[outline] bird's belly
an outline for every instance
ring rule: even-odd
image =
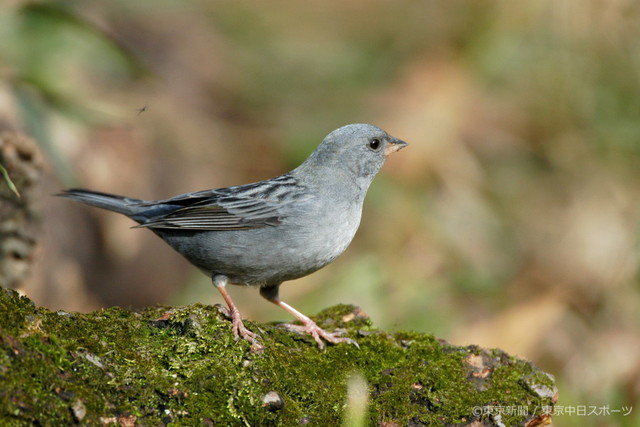
[[[284,223],[275,227],[266,227],[258,229],[226,231],[176,231],[163,235],[162,231],[158,230],[159,235],[193,264],[210,275],[222,274],[230,278],[230,283],[262,286],[275,284],[305,276],[323,267],[342,254],[352,240],[359,223],[359,216],[356,221],[342,221],[337,224],[324,224],[313,227],[302,227]]]

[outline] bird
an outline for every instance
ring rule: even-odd
[[[279,298],[279,287],[283,282],[306,276],[329,264],[344,252],[351,242],[360,224],[364,198],[370,185],[388,156],[408,145],[405,141],[393,137],[380,128],[370,124],[348,124],[329,133],[306,160],[288,173],[263,181],[229,187],[192,192],[161,200],[144,200],[77,188],[62,191],[56,195],[92,206],[123,214],[138,223],[134,228],[148,228],[195,266],[207,274],[227,305],[223,310],[230,320],[236,342],[240,337],[261,348],[258,336],[244,325],[241,315],[226,289],[228,284],[258,287],[262,297],[285,310],[303,325],[285,324],[291,330],[310,334],[322,351],[326,348],[325,342],[333,344],[344,343],[357,344],[354,340],[320,328],[314,321]]]

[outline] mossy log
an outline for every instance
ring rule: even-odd
[[[252,349],[248,342],[234,340],[229,322],[215,306],[156,307],[134,312],[115,307],[87,314],[49,311],[35,306],[29,299],[11,290],[0,289],[1,337],[0,368],[0,425],[167,425],[373,425],[396,426],[439,425],[541,425],[548,423],[557,395],[553,378],[526,361],[497,350],[454,346],[427,334],[411,332],[390,333],[374,328],[368,318],[354,306],[335,306],[314,317],[319,325],[332,329],[341,328],[360,345],[331,345],[322,353],[310,337],[287,331],[275,324],[246,324],[260,334],[263,350]],[[362,401],[357,404],[358,387],[348,387],[349,378],[360,378]]]

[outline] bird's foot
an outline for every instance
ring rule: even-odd
[[[257,339],[257,335],[245,327],[240,314],[238,310],[229,309],[222,306],[217,306],[218,310],[226,317],[231,320],[233,333],[236,340],[241,338],[251,343],[252,347],[252,350],[256,351],[264,349]]]
[[[323,339],[328,342],[333,344],[344,343],[352,344],[359,348],[358,342],[350,338],[340,336],[345,332],[341,331],[337,331],[332,333],[328,332],[321,328],[314,322],[310,319],[303,321],[303,325],[288,324],[287,323],[279,325],[291,331],[310,334],[316,342],[321,350],[325,350],[326,345]]]

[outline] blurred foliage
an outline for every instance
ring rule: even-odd
[[[374,122],[412,145],[390,159],[368,194],[360,232],[346,254],[327,269],[282,287],[283,297],[308,313],[339,302],[360,304],[380,327],[394,326],[433,332],[457,344],[494,345],[531,359],[559,378],[561,405],[637,406],[629,416],[557,416],[556,425],[637,425],[640,415],[640,295],[638,238],[640,211],[640,4],[629,0],[595,1],[358,1],[342,2],[193,0],[63,1],[13,1],[0,7],[0,126],[23,127],[40,142],[64,186],[74,181],[86,187],[150,198],[268,178],[298,165],[329,130],[350,122]],[[25,289],[35,301],[57,308],[85,310],[112,304],[149,305],[174,295],[174,301],[217,303],[207,279],[194,272],[182,293],[177,287],[193,270],[151,236],[127,229],[128,221],[42,197],[50,227],[41,266]],[[249,291],[233,292],[246,318],[282,319],[282,315]],[[54,193],[60,185],[49,183],[42,194]]]
[[[105,119],[94,109],[100,108],[90,103],[90,93],[94,85],[107,80],[111,85],[143,75],[144,71],[137,58],[111,38],[94,23],[88,21],[71,8],[70,2],[26,2],[20,7],[0,9],[1,36],[4,42],[0,46],[0,62],[5,80],[14,97],[26,130],[38,140],[56,166],[58,174],[70,180],[69,172],[71,168],[53,145],[49,126],[50,116],[57,113],[86,125],[98,124]]]

